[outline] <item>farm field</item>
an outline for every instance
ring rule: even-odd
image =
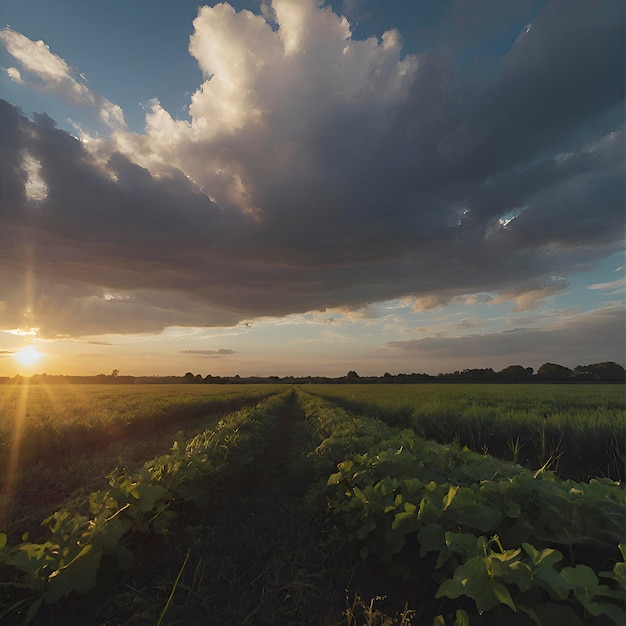
[[[623,385],[561,384],[468,384],[367,385],[320,385],[315,387],[315,392],[355,412],[378,418],[390,424],[414,429],[420,436],[444,443],[454,441],[473,450],[487,453],[537,469],[545,464],[561,476],[584,481],[600,475],[623,481],[626,455],[626,409]]]
[[[626,616],[626,501],[622,482],[604,477],[601,464],[593,478],[579,482],[559,475],[538,459],[525,467],[483,448],[465,449],[457,432],[428,441],[417,416],[465,415],[471,421],[484,411],[483,426],[491,430],[498,420],[515,425],[515,406],[527,424],[541,424],[553,417],[563,429],[572,421],[587,438],[608,421],[616,438],[625,435],[622,386],[554,386],[378,385],[214,387],[198,385],[163,388],[90,388],[86,397],[74,389],[47,409],[70,449],[85,436],[76,423],[105,434],[107,423],[125,424],[124,436],[103,446],[134,462],[98,464],[99,448],[65,460],[67,476],[77,473],[74,497],[45,512],[46,523],[37,527],[19,518],[0,530],[0,623],[65,624],[351,624],[435,624],[445,626],[500,624],[621,624]],[[44,417],[47,391],[34,388],[26,425]],[[3,404],[19,416],[19,395],[5,394]],[[41,472],[38,491],[56,490],[49,473]],[[15,493],[37,475],[24,472],[14,482]],[[44,447],[37,466],[55,468]],[[563,438],[554,454],[567,456],[570,439]],[[154,433],[158,433],[139,455],[131,451]],[[473,423],[476,438],[489,442]],[[30,446],[26,427],[21,442]],[[93,453],[95,471],[87,471]],[[100,485],[92,487],[98,470]]]
[[[27,517],[38,521],[50,506],[58,504],[78,489],[88,492],[106,484],[105,476],[117,466],[128,467],[137,466],[168,448],[179,430],[189,436],[205,428],[220,415],[254,402],[276,391],[275,387],[251,385],[241,388],[225,388],[221,385],[34,385],[0,385],[0,465],[3,469],[0,482],[0,518],[4,524]]]

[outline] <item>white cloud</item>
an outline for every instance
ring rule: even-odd
[[[24,84],[24,80],[22,79],[21,74],[18,68],[12,67],[8,67],[10,68],[6,68],[6,72],[9,77],[15,82],[19,84]]]
[[[316,134],[326,132],[327,125],[341,107],[370,118],[363,140],[375,143],[388,126],[389,114],[405,99],[419,65],[414,56],[401,57],[402,41],[396,31],[388,31],[379,42],[373,38],[363,41],[352,40],[348,21],[313,0],[275,0],[272,4],[278,29],[274,30],[264,17],[247,11],[236,12],[228,3],[202,7],[195,21],[189,49],[207,79],[192,96],[189,111],[191,122],[176,120],[154,99],[146,118],[146,135],[119,137],[118,147],[156,174],[165,164],[177,166],[220,204],[257,214],[264,191],[282,182],[288,169],[296,185],[299,178],[307,184],[318,174],[319,164],[311,150]]]
[[[24,71],[39,81],[33,85],[45,88],[74,103],[95,109],[98,113],[100,120],[107,126],[114,129],[126,129],[122,108],[112,103],[102,96],[92,91],[84,84],[74,78],[72,69],[62,58],[50,51],[49,47],[42,41],[33,41],[7,26],[0,33],[0,39],[4,44],[8,52],[21,64]],[[22,83],[26,82],[17,68],[9,68],[7,71],[12,79]]]
[[[602,283],[597,283],[588,285],[588,289],[595,290],[606,291],[608,295],[616,295],[625,292],[625,285],[624,280],[620,279],[620,280]]]

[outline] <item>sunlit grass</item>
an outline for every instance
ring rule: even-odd
[[[257,385],[95,385],[30,383],[26,377],[23,382],[0,385],[0,530],[19,516],[41,514],[39,510],[60,502],[79,487],[89,486],[95,488],[94,481],[106,482],[105,475],[119,465],[142,463],[149,457],[170,447],[178,430],[191,433],[200,424],[217,419],[220,414],[257,401],[277,391],[277,386]]]

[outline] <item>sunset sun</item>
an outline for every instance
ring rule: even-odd
[[[35,346],[30,345],[14,353],[14,358],[22,365],[29,366],[33,365],[43,356]]]

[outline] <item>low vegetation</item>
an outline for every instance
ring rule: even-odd
[[[149,416],[150,394],[134,406],[143,428],[128,429],[127,447],[158,422],[185,427],[185,414],[194,427],[171,436],[169,451],[110,472],[104,484],[89,494],[84,489],[49,513],[41,526],[24,525],[18,520],[0,531],[0,623],[48,624],[272,624],[351,625],[434,624],[438,626],[622,624],[626,617],[626,494],[620,481],[602,475],[602,466],[586,481],[560,476],[535,457],[527,466],[484,449],[470,450],[456,433],[440,443],[424,437],[423,415],[452,415],[452,405],[425,386],[406,391],[358,386],[315,387],[291,388],[223,388],[211,405],[208,396],[188,395],[173,387],[155,404],[170,417]],[[483,430],[524,415],[529,423],[558,418],[564,429],[579,408],[578,429],[589,438],[604,422],[603,409],[614,422],[613,435],[624,438],[624,405],[607,387],[590,387],[587,397],[566,387],[511,389],[473,388],[454,385],[449,397],[480,438],[477,417],[484,413]],[[115,405],[117,388],[101,398],[102,408]],[[564,437],[556,454],[567,455],[571,440]]]
[[[545,466],[564,478],[588,480],[597,476],[624,481],[626,452],[626,412],[623,386],[542,384],[533,385],[469,384],[443,386],[436,384],[374,386],[350,385],[315,386],[315,392],[353,412],[378,418],[391,425],[411,428],[422,437],[443,443],[456,442],[477,452],[486,453],[536,469]]]

